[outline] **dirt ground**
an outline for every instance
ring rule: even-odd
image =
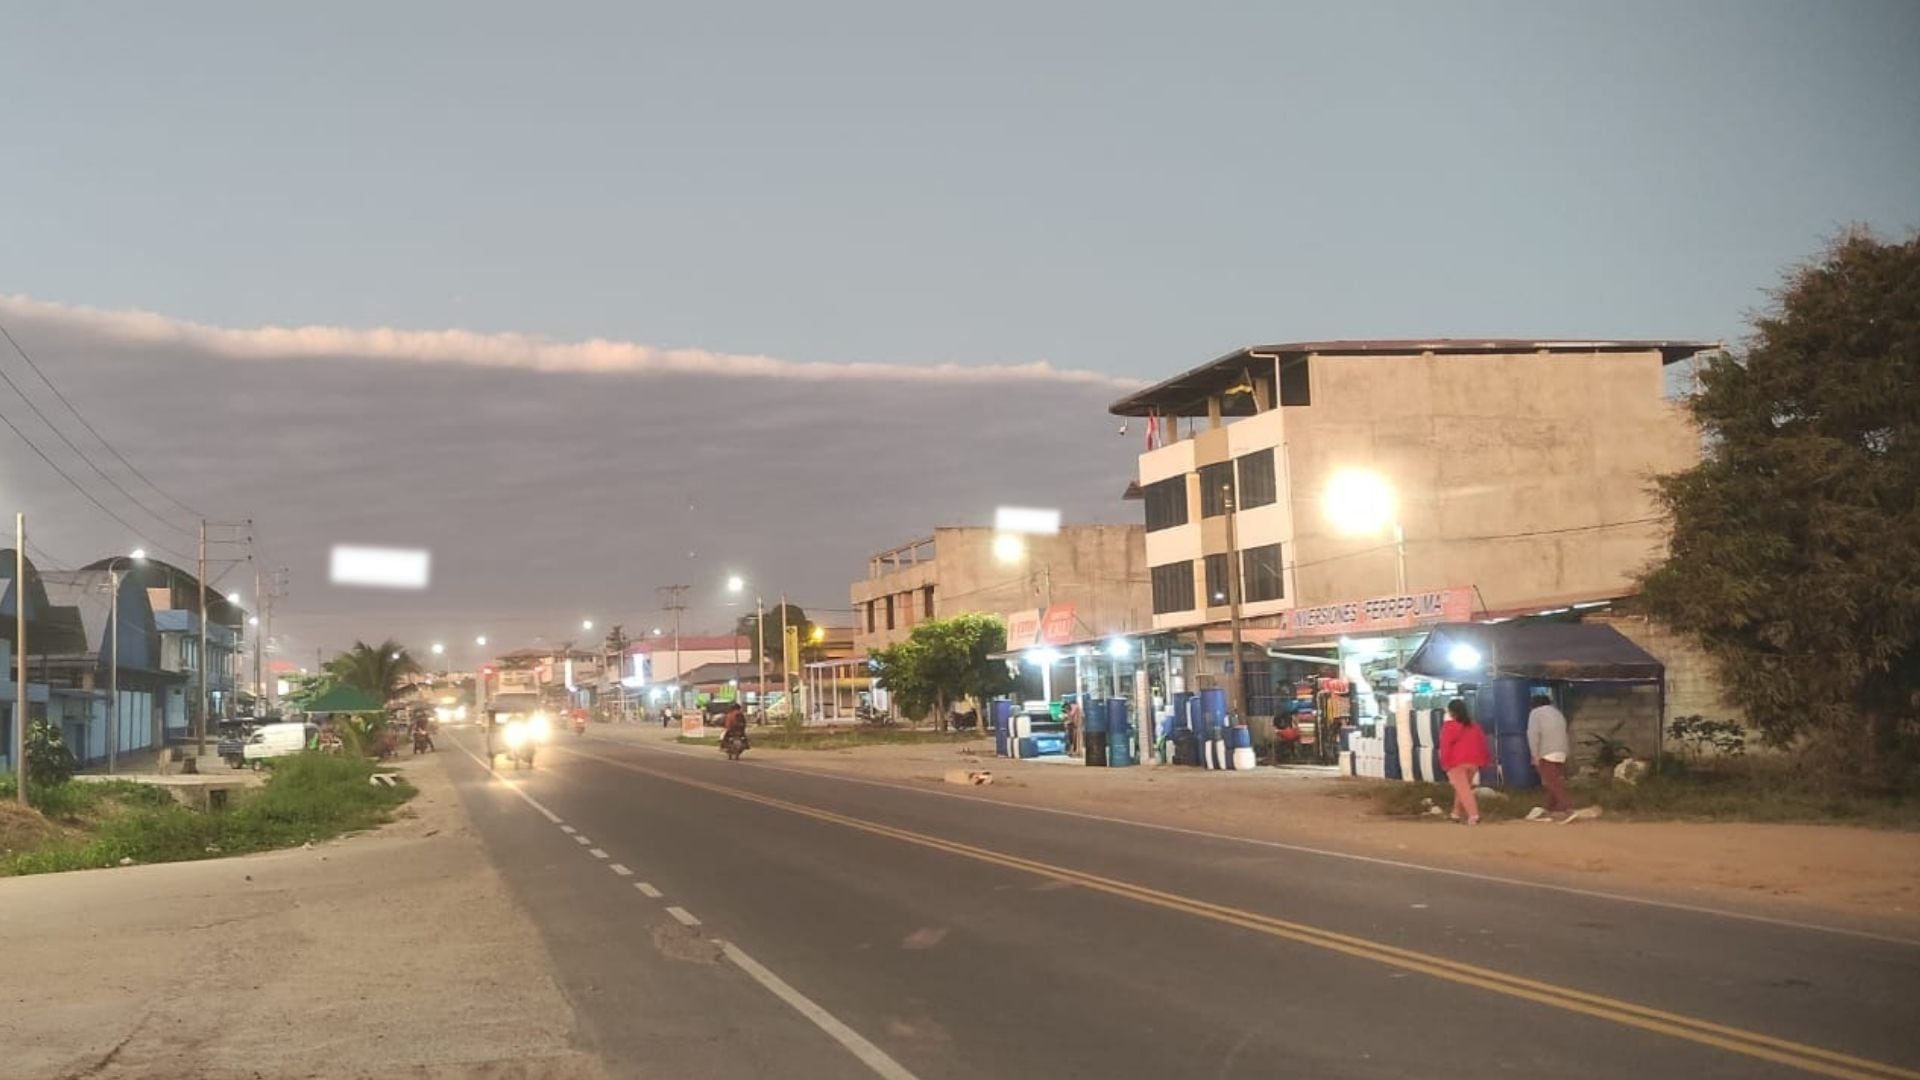
[[[1838,914],[1848,922],[1908,935],[1920,932],[1920,833],[1832,825],[1587,821],[1566,825],[1518,821],[1485,823],[1470,829],[1436,820],[1389,818],[1373,812],[1368,799],[1353,797],[1362,781],[1271,768],[1242,773],[1151,766],[1111,769],[996,759],[988,739],[957,746],[876,746],[844,751],[754,751],[755,760],[896,781],[940,783],[948,769],[992,770],[992,785],[963,789],[969,795],[1496,874],[1796,918]]]
[[[551,964],[533,926],[512,901],[465,819],[438,754],[399,765],[421,791],[395,823],[377,832],[294,850],[221,860],[0,879],[0,948],[9,972],[0,989],[0,1039],[7,1077],[187,1078],[403,1077],[432,1080],[472,1077],[524,1080],[593,1080],[603,1075],[595,1059],[573,1050],[572,1013],[550,975]]]

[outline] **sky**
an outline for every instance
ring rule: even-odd
[[[0,319],[111,445],[187,507],[255,521],[264,557],[291,570],[280,626],[288,656],[392,632],[408,640],[557,640],[580,618],[653,624],[654,585],[691,583],[689,626],[729,622],[715,583],[734,571],[821,608],[842,604],[867,555],[947,523],[981,523],[1004,501],[1061,506],[1072,520],[1137,520],[1120,498],[1137,444],[1104,409],[1130,382],[1161,378],[1242,344],[1315,338],[1468,335],[1737,339],[1782,272],[1855,223],[1900,236],[1920,223],[1920,5],[1909,3],[804,4],[60,4],[12,2],[0,38]],[[136,543],[185,544],[178,507],[125,475],[2,341],[0,368],[168,526],[130,505],[2,384],[0,411],[130,525],[97,509],[8,431],[0,430],[0,509],[25,509],[53,561],[80,563]],[[336,539],[432,547],[436,584],[424,595],[329,588],[323,552]]]

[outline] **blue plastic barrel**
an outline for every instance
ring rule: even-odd
[[[1133,745],[1130,740],[1115,737],[1111,737],[1108,741],[1107,746],[1106,763],[1108,767],[1122,767],[1134,765]]]
[[[1398,745],[1399,737],[1397,725],[1390,723],[1382,724],[1384,736],[1384,773],[1386,780],[1405,780],[1401,767]]]
[[[1207,730],[1217,729],[1224,724],[1227,713],[1226,704],[1226,692],[1224,688],[1210,688],[1200,691],[1199,696],[1201,719],[1202,726]]]
[[[1194,714],[1191,709],[1194,705],[1194,696],[1187,690],[1182,690],[1173,697],[1173,730],[1190,729],[1194,724]]]
[[[1013,703],[1009,700],[1002,699],[993,701],[990,706],[990,714],[993,720],[995,739],[995,750],[997,755],[1004,757],[1009,756],[1012,727]]]
[[[1500,784],[1507,788],[1531,788],[1539,786],[1539,777],[1533,762],[1530,747],[1526,736],[1523,732],[1518,734],[1502,734],[1495,736],[1495,756],[1501,771]],[[1483,777],[1486,782],[1492,782],[1494,778],[1488,775],[1492,770],[1483,770]]]
[[[1088,698],[1083,702],[1085,731],[1092,733],[1103,733],[1110,730],[1108,699]]]
[[[1231,727],[1228,740],[1228,750],[1241,749],[1252,749],[1252,741],[1250,728],[1244,724],[1238,724]]]
[[[1135,732],[1130,710],[1130,704],[1126,698],[1117,698],[1106,699],[1108,730],[1114,738],[1131,737]]]

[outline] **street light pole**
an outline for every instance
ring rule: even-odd
[[[116,557],[109,561],[108,568],[110,580],[110,682],[111,704],[109,711],[109,727],[107,733],[108,773],[113,774],[117,767],[117,750],[121,705],[118,682],[119,670],[119,607],[121,578],[118,564],[124,561],[139,561],[145,558],[144,550],[137,549],[129,555]]]
[[[756,710],[762,723],[765,719],[765,685],[766,654],[764,638],[764,609],[761,595],[756,591],[755,644],[758,674]]]
[[[26,723],[30,711],[27,678],[27,643],[25,610],[28,594],[24,577],[26,561],[25,550],[25,512],[16,512],[15,562],[13,584],[15,598],[16,620],[14,640],[16,669],[13,711],[13,740],[12,753],[16,771],[16,791],[18,803],[23,807],[28,806],[28,777],[26,765]]]

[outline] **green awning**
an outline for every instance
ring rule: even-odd
[[[359,688],[346,684],[337,684],[304,706],[307,713],[353,713],[384,712],[384,703]]]

